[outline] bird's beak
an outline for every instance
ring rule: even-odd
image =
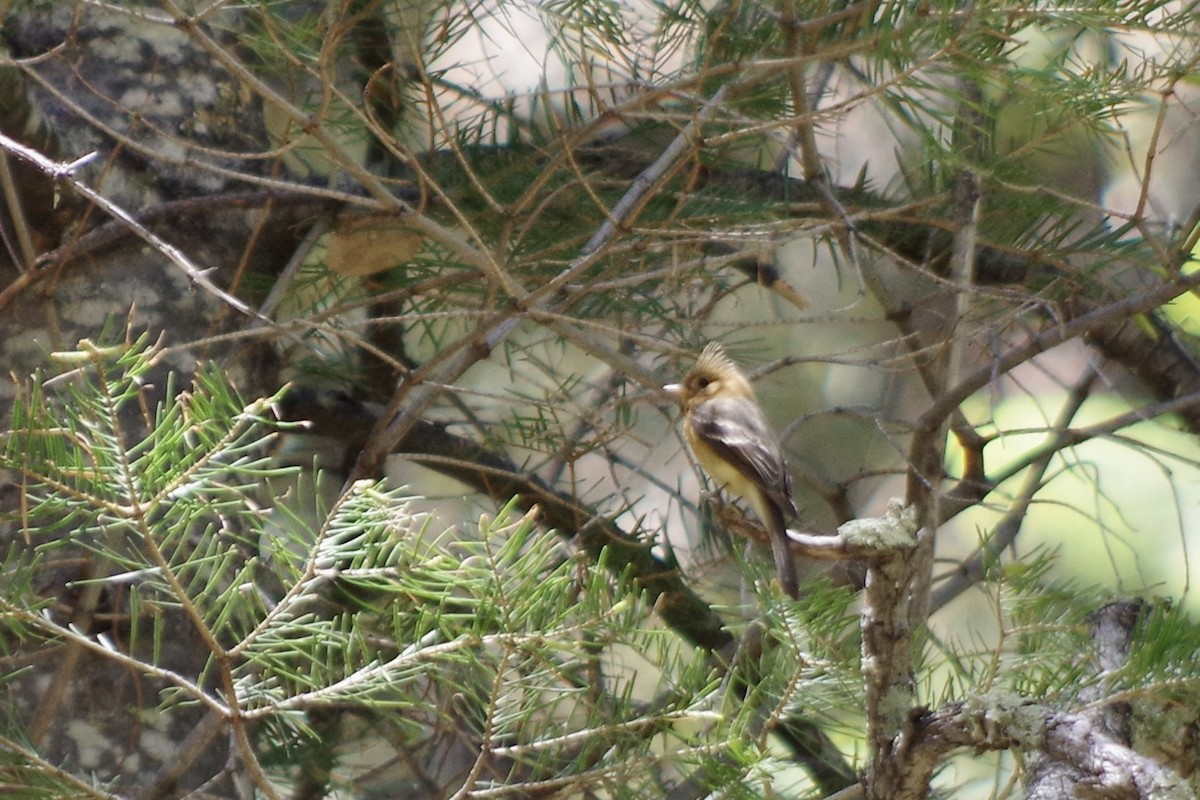
[[[682,384],[675,383],[677,384],[669,384],[662,387],[662,392],[666,395],[673,401],[678,402],[681,396],[682,388]]]

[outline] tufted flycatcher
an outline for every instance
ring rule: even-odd
[[[791,480],[776,437],[770,428],[749,381],[716,341],[705,347],[695,365],[680,384],[666,385],[664,391],[677,398],[683,411],[685,436],[698,463],[715,483],[747,501],[767,529],[780,582],[787,595],[795,599],[799,594],[794,561],[786,533],[786,521],[798,514],[791,495]]]

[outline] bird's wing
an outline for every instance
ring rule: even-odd
[[[791,480],[775,436],[756,404],[746,399],[716,397],[702,402],[692,409],[690,418],[693,431],[716,453],[762,489],[785,517],[793,517],[797,514],[791,494]]]

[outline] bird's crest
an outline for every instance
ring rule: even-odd
[[[696,371],[723,373],[736,369],[736,366],[726,354],[720,342],[713,341],[706,345],[696,363]]]

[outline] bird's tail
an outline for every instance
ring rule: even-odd
[[[799,598],[798,581],[793,553],[790,548],[786,530],[786,525],[783,513],[780,509],[772,504],[770,518],[768,522],[772,550],[779,581],[785,593],[793,599]]]

